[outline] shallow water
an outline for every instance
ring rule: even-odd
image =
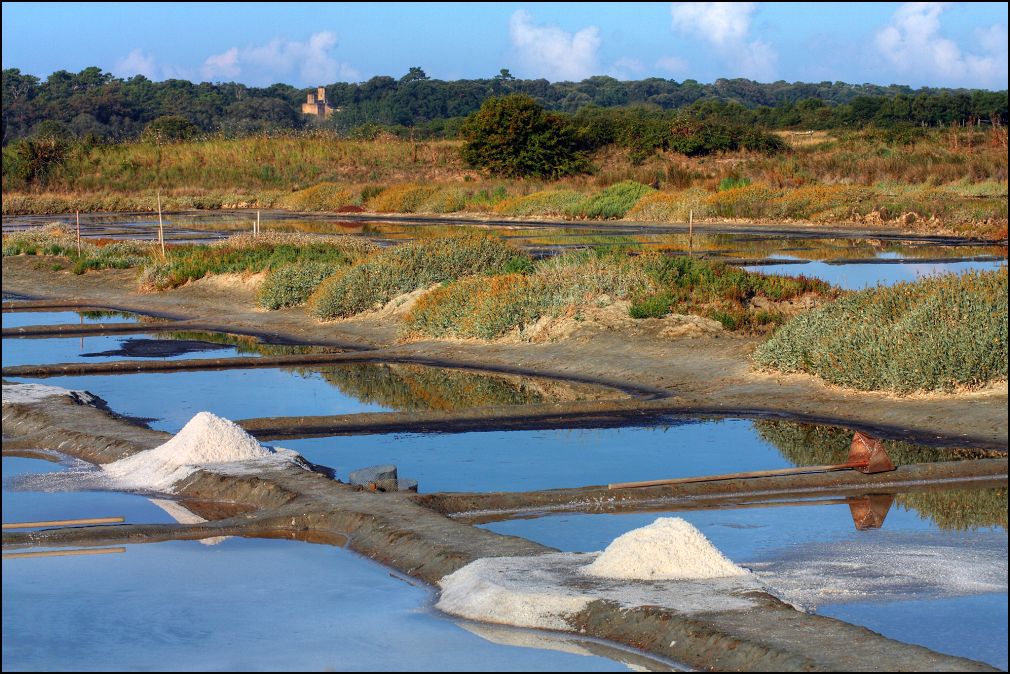
[[[766,264],[743,267],[747,270],[767,274],[815,277],[847,290],[859,290],[880,285],[890,286],[900,282],[914,281],[927,276],[952,273],[961,274],[970,271],[994,271],[1006,266],[1006,262],[988,261],[949,261],[933,260],[925,263],[917,262],[913,259],[902,258],[908,260],[901,263],[887,262],[842,262],[804,261],[800,263],[776,264]]]
[[[153,420],[151,427],[175,433],[199,411],[209,411],[232,420],[258,417],[330,415],[413,409],[454,409],[462,407],[539,403],[553,400],[556,394],[563,394],[565,399],[617,395],[606,389],[586,386],[569,386],[548,380],[449,370],[421,366],[373,364],[369,363],[305,368],[266,368],[49,377],[44,379],[19,379],[76,390],[86,390],[104,399],[114,411],[129,416]]]
[[[547,650],[502,645],[475,635],[481,629],[449,620],[431,608],[432,591],[341,548],[288,541],[229,538],[210,546],[193,541],[128,546],[125,553],[78,557],[3,560],[3,671],[24,670],[261,670],[431,670],[627,671],[621,662],[593,655],[573,640],[559,640]],[[131,523],[171,521],[165,512],[139,496],[110,493],[37,493],[8,490],[3,491],[3,521],[74,516],[124,514]],[[4,479],[29,471],[57,471],[60,467],[36,460],[3,458]],[[510,641],[535,643],[538,633],[515,630]]]
[[[253,356],[259,354],[242,350],[232,344],[223,344],[202,340],[199,336],[186,340],[172,340],[164,333],[138,333],[125,335],[41,338],[4,338],[2,342],[2,363],[4,367],[18,365],[93,362],[150,358],[175,360],[201,358],[218,358],[240,356]],[[163,344],[172,354],[160,349],[150,355],[146,355],[152,345],[151,341]]]
[[[2,325],[4,329],[17,327],[68,324],[80,324],[84,325],[137,323],[140,317],[135,314],[128,314],[123,312],[91,311],[85,312],[63,311],[42,311],[38,312],[2,312]]]
[[[679,477],[730,471],[792,466],[773,446],[757,437],[749,420],[689,421],[666,427],[485,432],[449,434],[409,434],[344,436],[280,441],[313,462],[336,468],[338,477],[363,466],[390,463],[397,465],[401,477],[419,480],[422,492],[451,491],[521,491],[606,484],[612,482]]]
[[[674,254],[691,253],[730,262],[784,259],[810,262],[806,264],[758,265],[749,270],[789,275],[806,274],[852,290],[913,279],[932,268],[959,273],[968,269],[992,269],[1007,258],[1006,246],[962,244],[951,241],[922,240],[913,236],[903,240],[834,238],[830,236],[776,234],[771,224],[768,233],[712,234],[699,233],[691,237],[682,232],[683,225],[641,224],[617,221],[603,225],[591,223],[535,224],[518,222],[507,225],[466,225],[499,235],[541,257],[576,248],[621,248],[630,251],[656,250]],[[460,225],[444,223],[399,223],[341,219],[339,215],[263,212],[262,230],[315,234],[341,234],[368,238],[383,245],[459,231]],[[172,242],[203,242],[250,230],[256,215],[250,210],[171,214],[165,236]],[[90,214],[82,226],[85,237],[156,239],[157,224],[149,214]],[[73,217],[69,216],[18,216],[3,218],[4,232]],[[878,264],[879,259],[890,259],[893,264]],[[896,258],[908,262],[894,264]]]

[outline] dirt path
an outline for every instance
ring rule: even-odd
[[[750,354],[760,339],[726,334],[675,339],[660,338],[646,332],[628,332],[589,327],[560,342],[537,344],[489,343],[449,341],[400,342],[398,322],[381,319],[320,323],[299,308],[268,312],[256,308],[251,287],[208,280],[159,294],[138,294],[135,271],[113,270],[76,275],[50,271],[50,263],[41,258],[7,258],[3,262],[3,290],[39,299],[82,302],[184,318],[227,329],[266,334],[287,340],[382,349],[385,354],[476,366],[541,373],[546,375],[625,383],[629,386],[661,390],[675,396],[682,410],[697,408],[713,413],[780,416],[877,429],[885,436],[944,439],[945,443],[1007,447],[1007,390],[1005,384],[987,391],[954,396],[924,396],[903,398],[882,394],[855,392],[827,385],[812,376],[757,373],[750,364]]]

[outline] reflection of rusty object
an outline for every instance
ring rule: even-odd
[[[861,531],[881,528],[894,499],[892,494],[874,494],[849,500],[850,511],[855,528]]]
[[[801,466],[792,468],[742,472],[716,475],[622,483],[609,484],[608,489],[648,487],[688,483],[784,476],[798,474],[836,471],[854,469],[865,474],[893,471],[895,467],[885,450],[881,441],[856,431],[851,444],[847,463],[813,466]]]

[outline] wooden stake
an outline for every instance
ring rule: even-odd
[[[258,237],[260,233],[260,212],[261,211],[257,210],[257,213],[255,229],[255,235]]]
[[[693,208],[689,212],[689,256],[693,256]]]
[[[160,195],[160,189],[157,194],[158,219],[159,221],[159,240],[162,257],[164,258],[166,253],[165,252],[164,231],[163,226],[162,209]]]
[[[719,481],[735,479],[744,479],[760,477],[770,477],[819,472],[826,472],[852,469],[867,466],[865,461],[840,464],[815,466],[803,466],[794,468],[741,472],[717,475],[658,480],[609,484],[607,489],[635,488],[700,482]]]
[[[15,529],[66,526],[122,523],[126,520],[122,516],[112,517],[75,519],[45,521],[14,523],[2,523],[2,530]]]
[[[117,547],[113,548],[79,549],[48,551],[13,553],[3,553],[2,559],[15,558],[59,557],[66,556],[76,556],[95,555],[117,553],[125,553],[126,547]]]
[[[82,255],[81,238],[80,220],[79,209],[76,213],[77,235],[77,250],[79,259]]]

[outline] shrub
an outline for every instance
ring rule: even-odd
[[[353,203],[353,198],[350,191],[330,182],[324,182],[308,188],[291,193],[280,200],[279,207],[297,211],[335,211],[342,207]]]
[[[339,270],[333,264],[321,262],[310,262],[282,267],[270,273],[260,289],[258,300],[261,307],[272,310],[304,304],[309,297],[324,280]]]
[[[708,213],[708,206],[706,202],[708,194],[703,188],[693,188],[674,193],[664,192],[653,192],[645,194],[628,212],[625,217],[630,220],[652,222],[687,222],[692,211],[695,217],[705,217]]]
[[[756,350],[754,360],[761,365],[789,372],[813,373],[832,383],[865,390],[886,390],[906,393],[919,390],[951,390],[957,387],[977,388],[1007,377],[1007,268],[996,271],[929,277],[918,281],[860,291],[793,319]]]
[[[547,112],[532,98],[523,94],[486,99],[480,109],[469,117],[463,125],[460,133],[465,142],[460,155],[466,163],[494,175],[513,177],[530,176],[555,179],[564,176],[583,172],[587,169],[588,163],[575,131],[569,121],[554,113]]]
[[[411,184],[391,186],[383,190],[373,197],[366,205],[376,212],[410,213],[417,212],[422,204],[436,193],[437,187]]]
[[[586,197],[582,193],[572,190],[544,190],[529,195],[504,200],[495,207],[496,212],[503,215],[519,217],[538,216],[564,216],[578,211],[580,206]]]
[[[418,240],[382,250],[322,284],[312,298],[313,311],[319,317],[325,319],[350,316],[371,309],[388,301],[401,294],[468,275],[502,273],[529,256],[496,237],[475,233],[466,233],[459,235]]]
[[[569,307],[577,307],[603,295],[621,299],[642,290],[649,282],[641,266],[632,258],[616,254],[598,254],[591,251],[580,251],[559,256],[540,263],[534,274],[510,274],[487,277],[467,277],[437,289],[420,300],[406,319],[407,330],[411,333],[434,337],[497,339],[512,331],[534,323],[543,316],[555,315]]]
[[[655,191],[652,188],[634,181],[628,180],[610,186],[581,203],[578,207],[577,214],[588,218],[601,219],[620,219],[645,195]]]

